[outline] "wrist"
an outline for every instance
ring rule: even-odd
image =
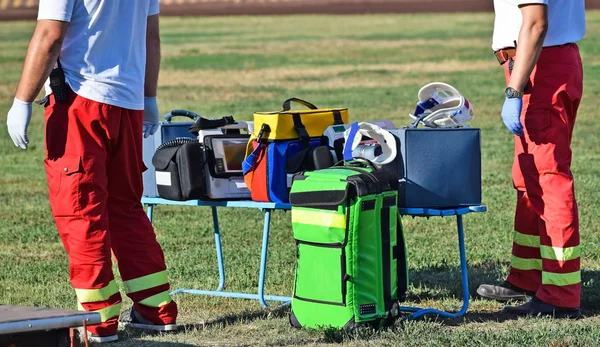
[[[32,102],[30,102],[24,101],[16,97],[15,96],[13,103],[19,105],[27,106],[31,106],[32,104]]]
[[[506,98],[511,99],[522,99],[523,95],[523,91],[518,90],[513,87],[510,86],[505,89],[505,94]]]

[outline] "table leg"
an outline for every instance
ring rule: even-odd
[[[224,262],[222,252],[221,240],[220,235],[220,230],[218,218],[217,207],[215,206],[211,206],[212,212],[214,230],[215,240],[215,244],[217,255],[219,274],[219,285],[216,291],[220,291],[224,288],[225,282],[225,277]]]
[[[463,316],[466,312],[468,308],[470,299],[468,285],[468,280],[466,256],[462,215],[457,215],[457,220],[458,238],[460,255],[461,277],[463,300],[463,305],[460,311],[454,313],[450,313],[434,309],[418,309],[411,307],[400,307],[401,311],[416,312],[407,317],[410,319],[414,319],[422,316],[426,314],[436,314],[445,318],[455,318]]]
[[[215,242],[217,250],[217,255],[219,263],[220,281],[219,288],[215,291],[200,290],[183,288],[171,292],[170,295],[174,295],[182,293],[186,293],[196,295],[206,295],[220,297],[236,298],[258,300],[263,307],[268,307],[267,301],[277,301],[287,303],[291,301],[291,297],[264,295],[264,285],[266,270],[267,257],[268,239],[270,228],[271,213],[273,209],[265,209],[264,225],[259,277],[258,294],[231,292],[226,292],[221,290],[225,281],[225,277],[221,247],[218,218],[216,207],[213,207],[213,220],[215,228]]]
[[[261,255],[259,275],[258,292],[260,304],[264,307],[268,307],[268,305],[265,301],[264,296],[264,284],[266,272],[266,268],[268,251],[268,241],[270,228],[271,214],[271,209],[265,209],[264,214],[263,238],[262,243]]]
[[[152,223],[153,215],[153,204],[148,204],[147,207],[147,215],[151,223]]]

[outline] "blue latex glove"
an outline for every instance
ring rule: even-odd
[[[523,127],[520,121],[520,117],[522,108],[522,104],[523,102],[521,98],[506,98],[502,110],[501,114],[504,123],[508,130],[515,135],[519,136],[523,136]]]
[[[7,128],[10,136],[15,146],[24,149],[26,149],[28,145],[27,129],[32,115],[32,103],[22,101],[16,98],[14,98],[13,104],[7,115]]]
[[[152,135],[157,131],[159,124],[159,112],[156,99],[155,97],[144,97],[144,105],[143,128],[143,135],[145,139]]]

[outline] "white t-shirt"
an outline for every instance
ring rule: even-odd
[[[39,0],[38,20],[46,19],[70,22],[59,58],[65,73],[67,83],[77,95],[102,103],[129,109],[144,110],[144,88],[146,57],[146,38],[147,16],[159,14],[159,0]]]
[[[507,47],[514,47],[514,41],[519,39],[518,38],[522,22],[522,16],[521,11],[518,6],[524,4],[544,4],[548,5],[548,31],[544,43],[544,47],[560,45],[568,43],[575,43],[582,39],[586,32],[585,13],[585,0],[494,0],[495,14],[495,21],[492,47],[494,51]]]

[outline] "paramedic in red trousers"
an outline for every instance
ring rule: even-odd
[[[143,188],[142,136],[147,137],[155,132],[158,126],[157,84],[160,61],[159,25],[158,21],[159,5],[157,0],[40,0],[37,24],[26,55],[23,71],[7,121],[9,134],[16,146],[26,149],[29,143],[27,129],[32,114],[32,104],[58,60],[64,71],[66,100],[60,101],[60,87],[46,85],[46,93],[54,91],[45,102],[45,166],[48,182],[50,203],[58,231],[69,258],[71,284],[75,290],[80,309],[100,313],[102,324],[88,328],[96,342],[109,342],[117,339],[118,321],[133,327],[157,330],[172,330],[176,328],[177,305],[169,295],[169,286],[163,252],[140,202]],[[112,272],[111,249],[117,262],[126,293],[134,303],[132,308],[120,315],[121,296]]]
[[[503,311],[519,315],[547,315],[564,318],[573,318],[579,316],[581,289],[580,264],[580,241],[578,212],[571,169],[572,153],[570,144],[583,89],[583,70],[577,43],[586,34],[584,0],[494,0],[496,14],[493,41],[493,48],[499,60],[504,65],[507,84],[505,99],[501,114],[504,123],[514,136],[515,152],[512,174],[517,197],[510,273],[505,282],[497,285],[481,285],[477,291],[483,297],[505,301],[532,298],[521,306],[507,306]]]

